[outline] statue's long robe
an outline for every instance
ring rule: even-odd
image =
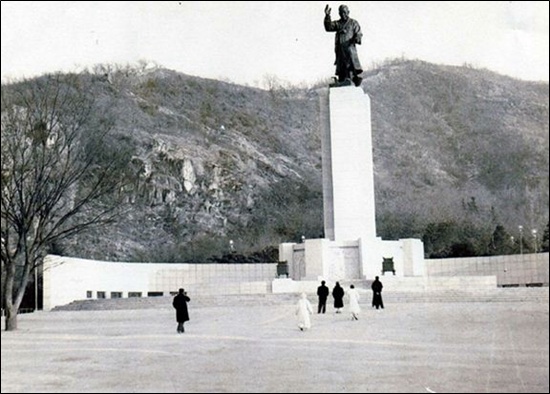
[[[341,20],[335,21],[331,21],[330,15],[326,15],[324,22],[326,32],[336,32],[335,43],[335,47],[336,59],[335,63],[336,67],[336,74],[340,76],[344,75],[348,76],[350,71],[355,70],[355,76],[363,72],[356,49],[356,44],[361,44],[362,40],[362,33],[359,23],[355,20],[350,18],[346,21]]]

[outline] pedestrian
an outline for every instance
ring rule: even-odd
[[[335,286],[333,289],[332,293],[334,300],[334,306],[336,310],[336,313],[341,313],[341,310],[344,306],[343,299],[345,294],[344,289],[340,286],[339,282],[336,282]]]
[[[311,322],[310,315],[313,314],[313,310],[311,304],[307,298],[306,293],[302,293],[300,299],[297,304],[296,311],[298,322],[298,326],[301,331],[303,331],[311,328]]]
[[[358,291],[355,288],[353,284],[350,285],[350,290],[348,291],[349,303],[349,308],[351,315],[351,319],[354,320],[358,320],[358,316],[360,312],[359,300],[360,298]]]
[[[380,308],[384,309],[383,301],[381,295],[382,290],[383,286],[379,279],[379,276],[376,276],[371,286],[371,288],[373,292],[372,307],[376,307],[376,310]]]
[[[318,287],[317,292],[318,297],[319,301],[318,306],[318,314],[321,313],[325,314],[326,310],[326,302],[330,292],[328,287],[325,285],[326,281],[321,281],[321,286]]]
[[[174,297],[172,305],[176,310],[176,319],[178,323],[177,330],[178,333],[184,333],[184,323],[189,320],[188,308],[187,303],[190,299],[184,289],[180,287],[178,294]]]

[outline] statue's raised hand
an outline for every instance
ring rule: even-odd
[[[325,14],[328,16],[332,15],[331,14],[331,9],[327,3],[325,10]]]

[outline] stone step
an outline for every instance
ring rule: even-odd
[[[171,307],[173,296],[165,296],[163,297],[125,298],[115,299],[99,299],[75,301],[67,305],[55,307],[52,311],[71,310],[98,310],[121,309],[138,309],[159,308],[164,306]],[[233,295],[202,295],[191,298],[190,304],[200,306],[258,305],[272,305],[280,303],[293,302],[298,299],[296,294],[247,294]]]
[[[497,288],[489,291],[468,292],[455,290],[426,292],[383,292],[383,299],[386,304],[407,303],[444,303],[477,302],[524,302],[549,303],[549,288]],[[76,301],[64,306],[56,307],[54,311],[102,310],[133,309],[171,308],[172,297],[164,297],[130,298]],[[292,304],[298,300],[298,294],[241,294],[239,295],[199,295],[192,298],[190,304],[197,306],[234,306]],[[361,304],[369,304],[372,296],[370,290],[360,288]],[[309,298],[312,303],[316,303],[317,299],[316,294],[310,294]],[[329,304],[333,301],[329,298]]]

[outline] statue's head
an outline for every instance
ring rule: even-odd
[[[339,8],[339,14],[342,19],[345,20],[349,19],[349,13],[350,15],[349,8],[346,6],[348,5],[341,5]]]

